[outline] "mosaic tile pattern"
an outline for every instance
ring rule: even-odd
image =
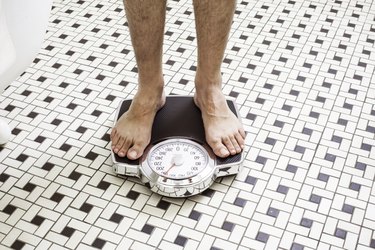
[[[185,199],[165,198],[151,192],[135,178],[118,178],[112,170],[109,137],[116,109],[122,98],[132,98],[136,90],[137,72],[121,1],[66,1],[54,2],[46,40],[41,51],[29,69],[6,89],[0,98],[0,116],[11,124],[12,140],[0,149],[0,248],[25,249],[231,249],[375,249],[375,77],[375,5],[372,0],[298,1],[239,1],[223,66],[223,92],[237,101],[247,134],[244,169],[237,175],[218,179],[211,188],[199,195]],[[190,0],[169,0],[164,50],[166,93],[187,95],[193,93],[196,58],[194,15]]]

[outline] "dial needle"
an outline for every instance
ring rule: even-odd
[[[165,172],[166,176],[170,170],[177,165],[174,163],[170,166],[172,167],[168,167],[170,168],[166,171]]]

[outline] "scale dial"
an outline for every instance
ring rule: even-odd
[[[208,163],[208,152],[199,144],[190,140],[185,140],[181,139],[177,140],[170,139],[158,144],[148,152],[147,160],[149,165],[155,173],[165,178],[178,180],[191,178],[202,172],[206,167]]]

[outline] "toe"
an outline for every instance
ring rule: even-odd
[[[118,154],[120,157],[124,157],[126,156],[130,146],[130,143],[132,142],[125,140],[120,149],[118,153]]]
[[[242,135],[239,133],[238,132],[235,136],[237,142],[241,152],[244,148],[245,146],[244,136],[243,138]],[[239,153],[238,151],[237,153]]]
[[[123,146],[125,141],[123,137],[119,137],[117,140],[116,144],[114,144],[113,150],[117,155],[120,152]]]
[[[236,134],[234,137],[233,135],[232,141],[233,147],[234,145],[234,152],[230,152],[233,154],[237,154],[241,152],[241,150],[242,150],[240,145],[237,139]]]
[[[208,143],[213,150],[215,155],[216,155],[223,158],[229,156],[230,154],[230,153],[227,148],[222,142],[223,141],[216,139],[218,140],[213,140],[208,142]]]
[[[138,159],[143,153],[144,150],[147,145],[147,143],[145,144],[135,144],[131,147],[129,149],[127,153],[127,157],[132,160]]]
[[[235,141],[235,137],[231,135],[232,136],[228,136],[223,139],[224,144],[230,153],[232,155],[236,154],[236,146],[238,145],[236,139]]]

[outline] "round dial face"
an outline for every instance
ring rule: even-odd
[[[200,173],[207,165],[208,161],[208,157],[207,153],[203,147],[196,143],[191,141],[185,140],[171,140],[171,141],[163,143],[157,146],[149,152],[148,159],[148,163],[151,168],[159,175],[167,178],[174,179],[183,179],[190,178]]]

